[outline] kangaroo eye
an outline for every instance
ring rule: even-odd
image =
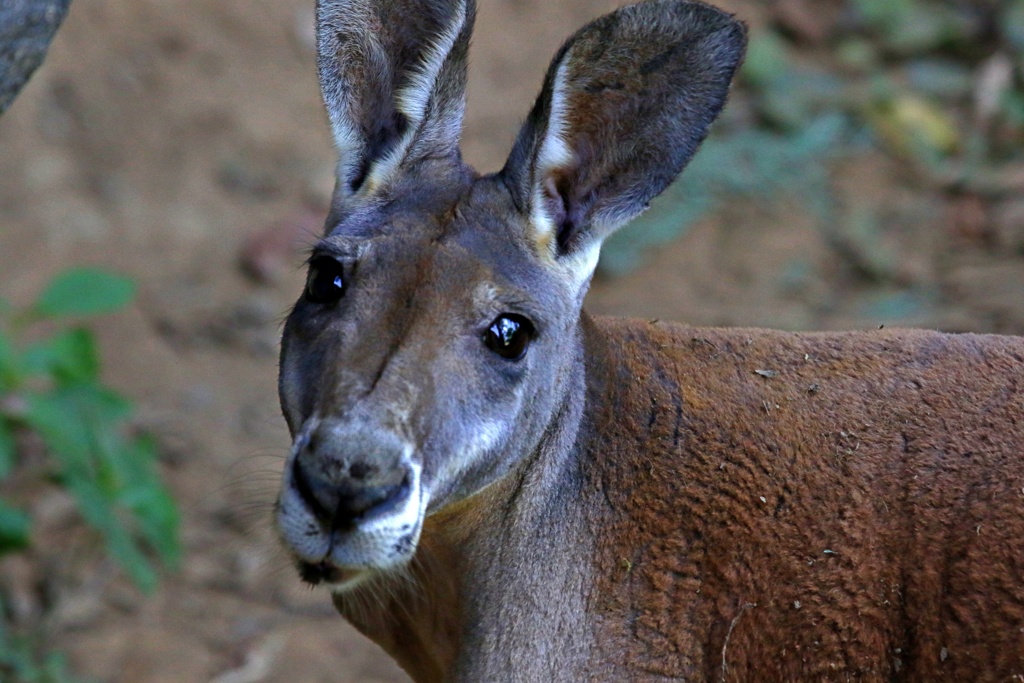
[[[511,314],[504,314],[494,320],[484,335],[484,343],[491,351],[508,360],[519,360],[524,356],[534,333],[534,328],[531,322],[522,316]]]
[[[342,264],[328,256],[318,256],[311,260],[306,283],[305,296],[308,301],[317,304],[334,304],[342,297],[345,287]]]

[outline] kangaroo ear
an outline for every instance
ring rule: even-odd
[[[567,256],[592,272],[602,239],[646,209],[651,199],[662,192],[692,157],[725,102],[730,82],[743,56],[746,42],[746,27],[730,15],[702,3],[679,0],[651,0],[620,9],[585,26],[565,43],[551,64],[542,90],[502,172],[521,210],[528,215],[531,232],[541,254],[557,259]]]
[[[317,0],[316,23],[319,80],[338,152],[336,202],[356,193],[374,194],[412,164],[425,157],[457,157],[465,104],[467,50],[475,13],[474,0]]]

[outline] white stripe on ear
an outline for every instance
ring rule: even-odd
[[[390,73],[390,63],[376,33],[362,28],[374,24],[376,17],[367,4],[321,0],[317,8],[317,46],[319,57],[319,78],[329,116],[332,135],[338,155],[337,178],[347,180],[351,179],[356,173],[365,153],[366,142],[356,122],[358,105],[343,94],[346,88],[345,83],[333,69],[340,62],[366,62],[370,73],[385,75]],[[359,43],[338,43],[337,29],[341,29],[346,33],[359,36]],[[330,61],[331,77],[325,77],[324,52],[330,53],[333,57]],[[352,58],[342,60],[339,53],[343,50],[355,54]],[[329,21],[323,17],[332,17]]]
[[[536,233],[538,243],[546,253],[541,255],[553,258],[557,255],[556,233],[557,227],[548,211],[543,178],[550,178],[553,170],[569,166],[573,161],[573,154],[567,140],[567,136],[569,105],[566,90],[566,72],[571,56],[567,52],[556,72],[552,88],[550,112],[545,133],[538,152],[533,175],[533,197],[531,217]]]
[[[355,131],[353,126],[348,125],[348,120],[336,119],[332,117],[331,126],[335,147],[338,153],[338,160],[336,170],[336,179],[348,179],[354,176],[361,159],[364,149],[361,138]]]
[[[416,66],[410,77],[411,82],[397,96],[397,108],[413,121],[421,123],[425,116],[430,97],[437,83],[443,65],[464,28],[467,17],[466,0],[461,0],[458,4],[455,17],[447,29],[434,40],[420,64]]]
[[[557,69],[553,80],[549,116],[543,139],[538,150],[533,179],[533,198],[531,216],[536,242],[543,258],[550,259],[562,275],[570,290],[581,293],[585,292],[585,285],[595,271],[600,255],[600,242],[558,259],[557,231],[559,227],[548,211],[550,199],[557,199],[557,192],[552,188],[546,188],[544,178],[554,178],[553,171],[569,167],[576,161],[568,140],[570,107],[567,85],[568,77],[567,72],[571,59],[571,50],[565,54],[562,62]]]
[[[375,165],[365,183],[362,191],[371,194],[390,181],[406,159],[414,142],[420,137],[430,101],[445,62],[464,28],[467,18],[466,0],[461,0],[458,4],[455,17],[444,32],[435,38],[421,62],[414,68],[409,84],[396,94],[396,109],[407,117],[411,125],[402,139],[387,156]],[[441,124],[452,127],[450,138],[457,139],[462,123],[465,104],[461,99],[455,116],[448,115]]]

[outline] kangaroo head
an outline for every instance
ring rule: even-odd
[[[343,590],[376,573],[403,566],[414,554],[425,517],[484,489],[530,458],[564,417],[567,403],[581,400],[580,313],[603,239],[642,211],[688,163],[723,104],[746,42],[743,24],[709,5],[683,0],[649,0],[601,17],[572,36],[554,58],[540,93],[501,172],[480,176],[461,161],[459,146],[464,107],[467,50],[474,17],[473,0],[318,0],[317,33],[319,78],[339,155],[336,186],[323,237],[311,252],[306,288],[286,322],[280,355],[280,399],[294,441],[277,506],[278,527],[306,579]]]

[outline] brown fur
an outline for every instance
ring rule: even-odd
[[[575,450],[581,476],[578,489],[549,522],[589,530],[576,544],[595,549],[582,624],[593,631],[594,646],[578,669],[556,680],[919,681],[952,680],[1008,680],[1024,670],[1024,372],[1024,339],[911,331],[815,334],[709,329],[602,318],[585,322],[589,413],[580,428]],[[501,513],[525,502],[520,483],[532,477],[525,471],[428,520],[415,565],[416,578],[366,620],[339,605],[350,619],[394,655],[417,681],[451,680],[457,659],[480,656],[459,648],[482,624],[466,612],[465,592],[491,607],[500,594],[479,555],[491,552],[512,518]],[[520,579],[535,586],[560,581],[530,543],[502,548],[502,562],[533,573]],[[512,670],[525,670],[530,663],[512,661]]]
[[[594,410],[583,448],[593,456],[587,478],[592,491],[604,494],[598,575],[590,607],[603,629],[608,654],[624,653],[624,673],[731,680],[1005,680],[1024,671],[1024,423],[1024,340],[911,331],[837,334],[791,334],[753,330],[711,330],[602,319],[589,333],[588,366],[598,369],[588,391]]]

